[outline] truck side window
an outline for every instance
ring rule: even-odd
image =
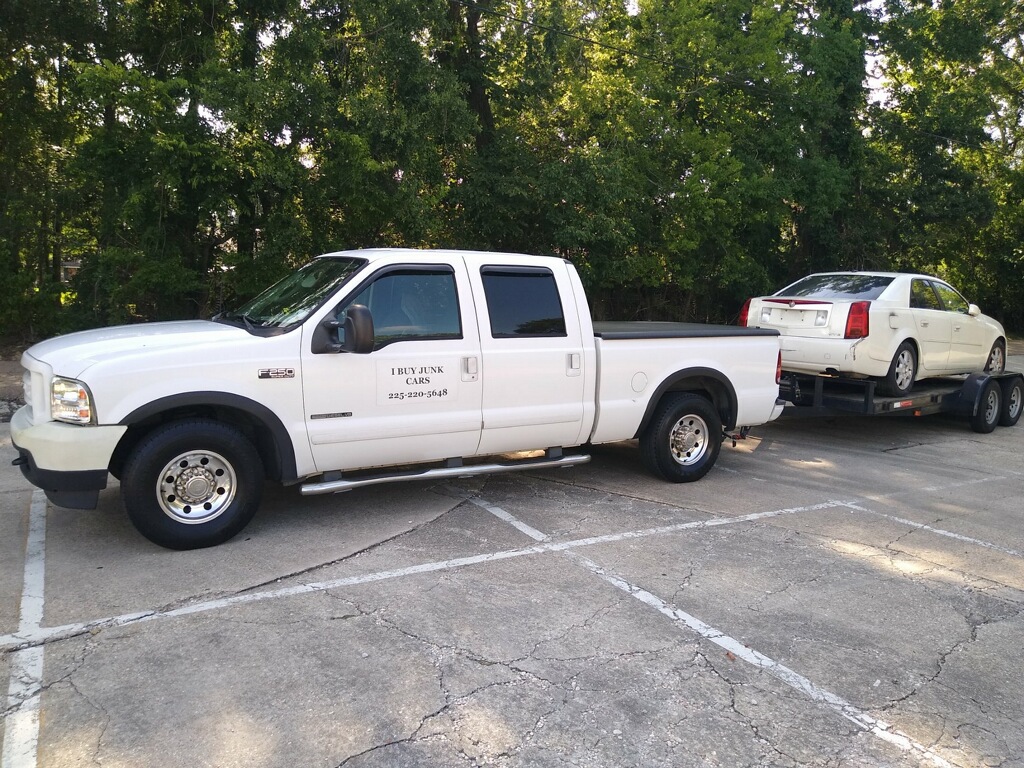
[[[564,316],[559,294],[553,273],[545,268],[486,266],[480,269],[490,322],[492,338],[508,338],[537,336],[548,337],[567,336]]]
[[[456,285],[451,269],[438,268],[425,270],[403,269],[388,271],[376,278],[345,304],[337,318],[344,323],[346,307],[355,304],[363,304],[369,308],[374,322],[375,350],[395,341],[462,338],[462,332]]]

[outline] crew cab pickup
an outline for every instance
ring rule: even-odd
[[[303,494],[331,493],[386,481],[461,477],[490,472],[577,464],[590,459],[578,446],[638,438],[645,465],[668,482],[694,481],[707,473],[717,458],[725,430],[738,431],[776,419],[784,404],[779,398],[779,341],[776,330],[678,323],[593,323],[578,274],[570,263],[554,257],[443,250],[371,249],[327,254],[316,258],[240,308],[205,320],[142,324],[80,332],[38,343],[23,354],[26,405],[13,416],[11,434],[22,472],[58,506],[92,510],[110,474],[119,479],[124,507],[136,528],[154,543],[185,550],[222,543],[242,530],[256,512],[266,479],[300,485]]]

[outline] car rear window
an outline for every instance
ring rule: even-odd
[[[820,274],[806,277],[777,292],[774,296],[803,297],[821,299],[853,299],[868,300],[877,299],[894,278],[890,276],[859,274]]]

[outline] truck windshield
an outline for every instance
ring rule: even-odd
[[[281,332],[296,326],[315,310],[358,269],[366,263],[365,259],[345,257],[320,257],[308,263],[266,290],[258,296],[234,310],[223,312],[212,318],[217,321],[243,325],[251,332]]]

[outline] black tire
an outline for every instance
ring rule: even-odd
[[[233,537],[249,523],[260,503],[264,480],[264,471],[259,455],[250,442],[234,427],[207,419],[192,419],[162,425],[142,439],[124,469],[121,488],[123,504],[131,521],[142,535],[154,543],[175,550],[195,549],[217,545]]]
[[[1018,376],[1007,380],[1003,388],[1002,406],[999,421],[999,426],[1015,426],[1019,420],[1024,406],[1024,381]]]
[[[1005,342],[1001,340],[997,340],[991,349],[985,365],[984,371],[990,373],[1001,373],[1005,370],[1006,358],[1006,349]]]
[[[914,345],[908,341],[904,341],[898,348],[890,365],[887,375],[879,382],[878,387],[880,393],[887,396],[900,397],[906,394],[912,389],[917,373],[917,359]]]
[[[980,433],[989,433],[993,431],[1000,419],[1002,398],[1001,389],[997,381],[991,379],[986,384],[981,394],[977,413],[970,418],[970,425],[974,431]]]
[[[704,476],[716,462],[722,443],[722,421],[712,403],[704,396],[691,393],[672,393],[665,396],[659,404],[651,421],[640,437],[641,455],[645,464],[652,473],[670,482],[692,482]]]

